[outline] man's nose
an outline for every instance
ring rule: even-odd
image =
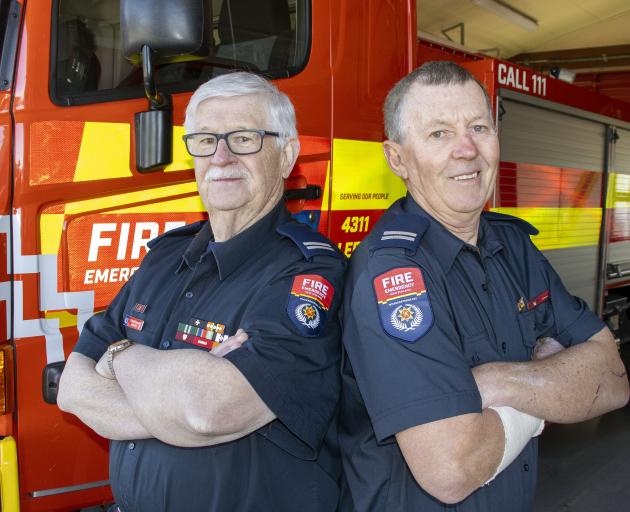
[[[227,142],[223,139],[219,139],[216,151],[211,157],[211,161],[213,165],[226,165],[234,162],[235,158],[234,154],[228,149]]]
[[[455,141],[455,146],[453,150],[453,155],[455,158],[472,159],[478,156],[478,150],[477,146],[470,133],[464,132],[465,133],[458,134]]]

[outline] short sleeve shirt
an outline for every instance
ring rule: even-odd
[[[342,510],[441,511],[445,506],[420,488],[412,476],[395,441],[395,434],[411,427],[459,415],[481,412],[481,399],[470,369],[491,361],[528,361],[538,337],[551,335],[567,347],[585,341],[604,326],[582,300],[570,295],[549,263],[531,242],[527,232],[536,230],[516,217],[482,213],[477,246],[472,246],[455,237],[407,196],[392,206],[351,258],[342,316],[345,355],[342,371],[343,382],[340,436],[345,475]],[[536,478],[537,442],[534,438],[517,459],[490,484],[482,487],[456,506],[458,510],[479,512],[493,510],[532,510]]]
[[[96,315],[86,323],[75,350],[98,361],[110,343],[124,338],[161,350],[208,350],[242,327],[250,337],[243,347],[226,354],[278,418],[252,434],[231,442],[203,448],[179,448],[154,439],[110,443],[110,479],[116,501],[123,511],[182,511],[335,510],[338,499],[339,464],[334,420],[339,396],[340,329],[337,316],[346,261],[336,248],[322,236],[297,227],[282,204],[278,204],[268,215],[232,239],[215,245],[209,223],[200,223],[169,232],[155,242],[140,267],[103,314]]]

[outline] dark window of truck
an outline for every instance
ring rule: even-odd
[[[212,0],[213,45],[208,55],[180,62],[156,65],[155,73],[156,83],[160,91],[175,93],[191,90],[201,83],[217,75],[235,70],[251,71],[270,78],[290,77],[303,69],[307,61],[310,45],[310,0]],[[144,95],[142,84],[142,68],[126,60],[122,53],[122,38],[120,30],[120,0],[56,0],[54,7],[51,53],[51,76],[50,91],[53,101],[63,106],[140,97]],[[262,3],[272,3],[272,8],[260,9]]]

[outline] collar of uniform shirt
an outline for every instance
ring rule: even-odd
[[[408,193],[402,204],[402,209],[407,213],[420,216],[429,220],[429,226],[424,234],[422,238],[421,245],[426,242],[436,252],[437,258],[445,273],[449,272],[452,265],[462,248],[467,247],[473,247],[454,235],[435,219],[423,210],[415,201],[412,196]],[[478,246],[482,259],[493,255],[499,250],[503,248],[503,244],[496,235],[490,224],[482,215],[479,229]]]
[[[219,272],[219,278],[223,280],[249,259],[256,258],[265,245],[280,237],[276,231],[276,227],[290,220],[290,216],[281,199],[276,206],[266,215],[254,224],[234,237],[219,244],[207,252],[209,242],[213,241],[213,236],[210,224],[206,223],[192,241],[182,256],[182,263],[179,267],[178,272],[183,267],[184,263],[191,269],[201,260],[213,253]]]

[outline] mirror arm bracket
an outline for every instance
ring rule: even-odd
[[[156,88],[154,74],[152,59],[152,49],[147,45],[142,45],[142,52],[143,79],[145,95],[150,105],[150,110],[162,110],[169,107],[169,102],[166,96],[159,93]]]

